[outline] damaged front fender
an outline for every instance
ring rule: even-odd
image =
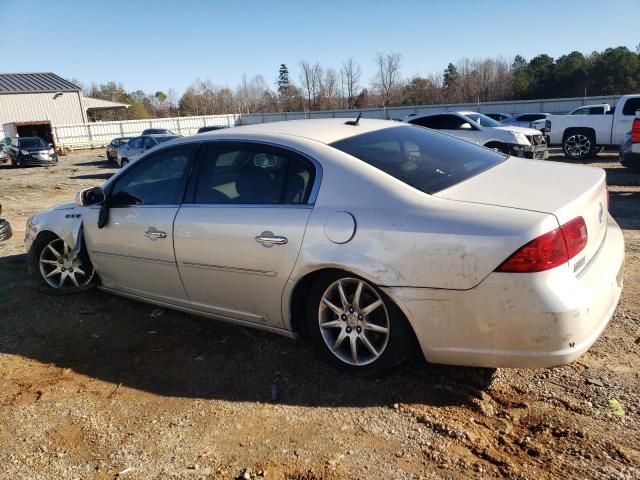
[[[57,206],[47,211],[38,214],[30,218],[27,222],[25,241],[25,247],[27,251],[30,251],[34,240],[43,232],[51,232],[60,238],[70,247],[71,251],[70,255],[74,258],[78,253],[82,244],[82,233],[83,215],[82,208],[72,203]]]

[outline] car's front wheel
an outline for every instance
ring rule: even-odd
[[[63,240],[53,234],[49,235],[45,234],[38,237],[33,244],[30,257],[30,269],[34,283],[47,293],[60,294],[74,293],[87,290],[91,287],[95,272],[86,252],[82,251],[72,260],[71,255],[71,249]]]
[[[325,361],[345,372],[363,376],[379,376],[416,352],[416,341],[412,330],[404,316],[397,306],[374,285],[363,279],[338,272],[329,272],[319,276],[312,286],[307,307],[307,329],[317,351]]]

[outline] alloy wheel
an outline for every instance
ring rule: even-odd
[[[330,284],[322,296],[318,311],[318,319],[321,335],[326,345],[333,355],[346,364],[357,366],[367,365],[377,360],[384,352],[390,338],[390,325],[389,316],[384,302],[377,290],[363,280],[356,278],[342,278]]]
[[[90,265],[84,266],[79,256],[72,260],[70,257],[70,250],[67,244],[63,240],[56,238],[50,242],[42,249],[39,259],[39,268],[42,277],[48,285],[56,289],[60,289],[64,287],[71,287],[80,288],[89,284],[93,278],[94,274],[94,268]]]
[[[581,158],[589,154],[591,150],[591,140],[586,136],[582,134],[576,134],[569,136],[565,142],[565,150],[568,155],[574,158]]]

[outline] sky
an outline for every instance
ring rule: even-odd
[[[274,0],[144,1],[0,0],[0,72],[53,72],[65,78],[75,78],[87,85],[93,82],[100,84],[111,80],[122,83],[127,90],[166,91],[172,88],[180,95],[196,78],[209,79],[217,86],[235,88],[244,73],[249,77],[260,73],[270,85],[275,85],[280,63],[288,64],[292,81],[299,84],[299,61],[306,60],[339,69],[345,59],[352,57],[362,66],[364,84],[369,83],[375,72],[374,60],[377,53],[401,53],[401,72],[404,77],[442,72],[448,63],[464,58],[504,57],[511,60],[517,53],[528,59],[544,52],[554,57],[576,50],[587,53],[617,46],[626,46],[633,50],[640,42],[640,0],[562,0],[551,2],[515,0],[426,0],[380,1],[340,0],[306,1]]]

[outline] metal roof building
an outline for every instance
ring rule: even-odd
[[[125,108],[129,105],[95,99],[85,98],[81,88],[53,73],[0,73],[0,126],[7,123],[47,121],[54,125],[88,123],[87,109],[96,108]]]

